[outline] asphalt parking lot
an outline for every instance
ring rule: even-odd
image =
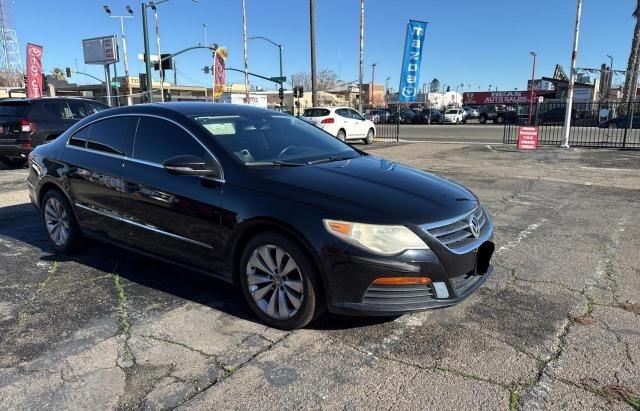
[[[640,152],[629,151],[545,148],[533,153],[518,152],[513,146],[423,143],[404,143],[367,146],[371,153],[454,179],[472,189],[486,204],[495,221],[496,270],[479,291],[456,307],[386,319],[348,318],[328,315],[308,328],[291,332],[275,331],[254,321],[237,290],[216,281],[100,243],[86,243],[84,253],[65,258],[50,253],[37,214],[28,201],[25,185],[26,170],[0,170],[0,409],[176,408],[193,409],[315,408],[384,409],[640,409]],[[403,208],[391,201],[389,207]]]

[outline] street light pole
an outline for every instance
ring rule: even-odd
[[[359,85],[358,106],[358,110],[362,113],[362,94],[364,71],[364,0],[360,0],[360,32],[359,67]]]
[[[315,30],[315,0],[310,0],[309,7],[310,5],[310,38],[311,60],[311,71],[312,105],[316,106],[318,105],[317,92],[316,61],[316,53]]]
[[[571,58],[571,69],[568,90],[568,94],[565,117],[562,142],[561,147],[564,148],[569,148],[569,138],[572,115],[573,96],[576,76],[576,64],[578,49],[579,36],[582,5],[582,0],[577,0],[577,7],[574,33],[572,57]]]
[[[207,25],[208,24],[204,23],[202,25],[204,29],[204,45],[206,46],[208,45],[207,32]]]
[[[535,80],[535,76],[536,58],[537,54],[531,50],[530,54],[533,58],[532,72],[531,89],[530,105],[528,122],[529,122],[530,126],[531,124],[533,113],[533,107],[535,96],[536,87]]]
[[[387,77],[385,80],[385,105],[388,106],[388,94],[389,96],[388,87],[388,83],[391,77]]]
[[[159,1],[157,4],[154,2],[149,2],[150,6],[154,13],[154,20],[156,40],[157,45],[158,65],[159,70],[160,74],[160,96],[161,102],[164,102],[164,71],[162,66],[160,42],[159,27],[157,5],[161,3]]]
[[[242,0],[242,11],[243,33],[243,45],[244,67],[244,73],[245,95],[245,104],[249,104],[250,95],[249,92],[248,66],[247,36],[247,31],[246,8],[246,0]]]
[[[261,36],[254,36],[249,38],[252,41],[256,39],[261,39],[270,43],[279,48],[279,62],[280,76],[281,80],[279,84],[280,89],[283,89],[283,60],[282,55],[283,45],[275,42],[265,37]],[[283,98],[280,98],[280,105],[282,108],[283,104]]]
[[[124,64],[125,76],[127,84],[128,95],[127,96],[127,104],[132,106],[132,88],[131,83],[129,80],[128,54],[127,53],[126,38],[124,24],[124,18],[133,18],[133,9],[129,6],[125,6],[129,14],[116,16],[111,15],[111,11],[109,7],[105,5],[104,9],[110,18],[119,18],[120,20],[123,51]]]

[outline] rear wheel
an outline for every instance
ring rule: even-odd
[[[240,260],[240,282],[244,296],[252,311],[266,324],[276,328],[288,330],[304,327],[322,312],[322,303],[320,302],[319,285],[314,267],[308,256],[296,242],[285,236],[274,232],[266,232],[256,235],[245,247]]]
[[[608,128],[611,129],[616,129],[618,128],[616,123],[612,123],[614,122],[610,123],[609,122]]]
[[[496,121],[497,124],[503,124],[504,122],[504,117],[502,116],[497,116],[495,121]]]
[[[1,162],[8,167],[15,168],[23,167],[26,164],[27,160],[26,158],[18,157],[0,157],[0,162]]]
[[[342,130],[339,130],[336,136],[340,141],[345,141],[346,139],[346,135],[345,131],[341,129]]]
[[[486,124],[487,119],[486,116],[482,116],[479,118],[479,122],[482,124]]]
[[[375,135],[374,134],[374,130],[370,128],[365,139],[363,139],[364,143],[368,145],[372,143],[374,139]]]
[[[66,198],[60,191],[54,189],[46,192],[42,201],[41,214],[48,240],[51,246],[56,252],[65,253],[73,251],[78,243],[81,233],[70,204]]]

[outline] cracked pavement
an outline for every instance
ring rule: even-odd
[[[0,170],[0,409],[176,408],[185,409],[309,408],[570,409],[640,409],[640,152],[546,148],[530,153],[519,152],[512,146],[415,143],[376,145],[365,148],[373,154],[436,173],[466,185],[483,200],[495,220],[495,273],[474,295],[455,307],[392,318],[353,318],[328,315],[306,329],[288,332],[271,329],[253,319],[238,290],[220,282],[104,244],[89,242],[81,254],[64,257],[50,253],[38,215],[28,201],[25,170]]]

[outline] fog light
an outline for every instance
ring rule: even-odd
[[[427,277],[384,277],[376,279],[373,283],[375,285],[405,285],[428,284],[432,281]]]

